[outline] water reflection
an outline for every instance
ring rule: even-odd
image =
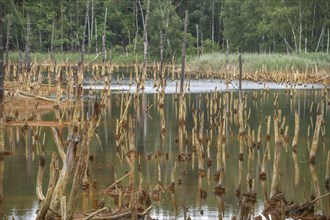
[[[243,192],[255,190],[257,197],[254,213],[260,213],[263,208],[263,201],[268,199],[271,187],[275,143],[273,125],[274,108],[279,111],[279,130],[283,129],[283,134],[287,134],[289,139],[286,145],[290,146],[295,132],[295,110],[298,114],[300,122],[296,153],[293,155],[293,148],[281,146],[281,189],[287,200],[302,203],[312,195],[317,196],[325,194],[327,190],[323,185],[327,168],[327,158],[330,141],[329,127],[330,123],[329,106],[323,103],[321,90],[297,90],[296,95],[292,96],[284,91],[271,90],[247,91],[242,95],[245,97],[246,137],[238,136],[239,126],[237,115],[232,109],[237,108],[237,101],[238,94],[217,92],[197,94],[186,94],[183,98],[176,94],[165,94],[163,109],[158,104],[158,94],[141,93],[136,99],[134,95],[112,92],[109,100],[104,103],[103,117],[90,151],[94,158],[89,169],[97,183],[98,188],[81,197],[78,208],[85,210],[95,207],[96,201],[111,202],[104,195],[97,193],[130,171],[129,177],[123,182],[138,185],[140,172],[147,187],[155,192],[155,196],[151,216],[156,217],[173,218],[187,216],[200,219],[228,218],[239,213],[239,200],[236,196],[237,187]],[[3,213],[9,216],[32,217],[37,204],[35,190],[38,161],[32,159],[33,148],[29,136],[33,131],[17,129],[8,126],[5,130],[5,146],[11,146],[17,154],[0,162],[0,187],[3,174],[3,187],[4,199],[2,205]],[[320,141],[315,160],[315,165],[310,165],[307,160],[309,155],[308,142],[312,142],[317,113],[323,113],[325,127],[321,128]],[[127,113],[127,131],[122,142],[116,142],[116,125],[125,108],[125,102],[131,98]],[[46,140],[45,149],[47,168],[50,161],[51,153],[56,150],[50,131],[45,129]],[[329,199],[323,199],[315,208],[329,213]],[[219,195],[214,193],[218,185],[225,186],[225,193]],[[136,152],[137,156],[125,157],[128,149]],[[49,113],[44,119],[56,117],[56,113]],[[259,178],[262,173],[266,174],[266,178]],[[179,155],[185,158],[179,162]],[[86,102],[85,109],[89,108]],[[214,180],[216,173],[218,178]]]

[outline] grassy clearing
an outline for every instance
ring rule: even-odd
[[[243,68],[245,72],[253,73],[257,71],[265,71],[269,72],[278,71],[285,71],[297,70],[301,72],[306,70],[307,66],[309,71],[317,66],[318,70],[330,71],[330,55],[325,53],[313,53],[291,54],[250,54],[246,53],[242,54],[243,62]],[[205,71],[209,70],[214,71],[220,71],[225,69],[226,61],[226,57],[224,53],[212,53],[208,54],[200,55],[200,58],[196,57],[192,57],[188,58],[188,65],[190,69],[201,71]],[[231,66],[235,66],[238,70],[238,60],[239,54],[229,54],[229,61]]]
[[[128,53],[127,55],[123,53],[112,53],[111,55],[112,63],[117,64],[123,64],[142,63],[143,61],[143,55],[136,55],[132,53]],[[54,53],[53,55],[53,59],[57,62],[63,62],[68,61],[74,63],[78,63],[80,60],[80,54],[78,53]],[[44,62],[52,60],[50,55],[51,54],[35,52],[37,53],[31,53],[31,60],[35,60],[38,62]],[[90,61],[97,62],[102,62],[102,55],[93,54],[89,53],[84,55],[84,62],[87,63],[92,62]],[[10,52],[8,56],[10,61],[18,62],[19,60],[19,53],[17,52]],[[109,54],[107,54],[108,58],[107,62],[111,61],[109,60]]]

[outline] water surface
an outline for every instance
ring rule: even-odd
[[[210,152],[212,164],[209,168],[204,160],[206,175],[199,183],[197,155],[193,161],[178,162],[178,155],[179,151],[177,142],[178,134],[178,97],[175,93],[176,89],[176,82],[168,80],[167,84],[164,107],[166,130],[165,143],[161,144],[161,120],[159,110],[157,106],[157,94],[152,82],[148,82],[145,91],[140,94],[140,106],[137,111],[133,104],[130,105],[129,114],[135,121],[135,140],[136,148],[141,157],[141,171],[145,184],[151,189],[155,188],[158,182],[158,165],[161,170],[161,181],[164,188],[160,202],[153,202],[152,217],[163,219],[183,219],[183,209],[188,207],[188,215],[194,219],[213,219],[218,217],[218,208],[217,197],[214,193],[214,187],[218,184],[213,180],[216,172],[216,158],[217,132],[214,128]],[[321,194],[325,194],[326,190],[323,184],[325,179],[327,156],[330,144],[330,107],[322,98],[322,85],[301,85],[292,98],[284,89],[286,86],[269,83],[263,84],[244,82],[243,85],[247,103],[246,110],[251,112],[248,122],[248,129],[257,131],[260,123],[262,127],[262,144],[260,150],[254,149],[255,161],[254,159],[253,173],[257,195],[256,214],[262,212],[264,199],[260,183],[259,176],[258,153],[262,158],[266,145],[266,116],[274,116],[274,97],[278,96],[278,107],[285,118],[285,126],[289,126],[289,142],[283,144],[281,158],[281,188],[287,200],[301,203],[315,193],[311,177],[310,167],[307,161],[313,132],[312,128],[308,137],[308,127],[312,121],[315,126],[317,111],[324,114],[325,129],[318,145],[316,161],[316,172],[319,183]],[[38,204],[35,190],[38,167],[38,154],[30,148],[26,156],[25,141],[19,127],[6,127],[5,132],[5,149],[13,149],[15,153],[12,157],[7,157],[0,164],[4,170],[2,183],[4,198],[1,205],[1,212],[10,218],[21,219],[34,219]],[[104,109],[100,126],[97,130],[99,141],[95,137],[90,148],[90,153],[94,155],[94,160],[91,165],[92,174],[97,183],[97,188],[94,195],[99,199],[104,199],[109,206],[113,202],[97,192],[109,186],[114,180],[114,172],[118,178],[124,175],[129,169],[127,162],[120,160],[116,153],[115,135],[116,121],[120,116],[120,98],[122,94],[119,90],[134,92],[135,88],[114,83],[110,88],[114,89]],[[192,81],[190,85],[190,92],[186,92],[186,126],[188,141],[184,148],[187,152],[192,153],[191,138],[192,129],[194,125],[192,112],[193,108],[204,113],[204,138],[210,130],[210,117],[206,102],[216,87],[218,91],[225,90],[224,83],[218,80]],[[239,154],[238,127],[232,120],[226,146],[226,168],[224,180],[224,184],[226,191],[223,196],[224,206],[224,214],[226,218],[237,214],[239,209],[238,198],[234,195],[238,185],[238,158]],[[292,157],[292,140],[294,132],[294,110],[299,111],[300,119],[300,129],[298,143],[298,154],[300,173],[300,180],[298,186],[294,186],[294,163]],[[43,128],[41,133],[46,132],[45,152],[46,156],[46,166],[48,171],[51,153],[56,150],[49,128]],[[181,185],[177,184],[174,196],[178,208],[177,213],[173,205],[170,192],[166,188],[171,182],[171,175],[175,162],[177,162],[175,182],[182,181]],[[268,194],[270,189],[272,168],[272,160],[274,153],[273,123],[272,122],[270,147],[271,151],[271,161],[266,160],[267,183]],[[82,195],[78,202],[78,210],[87,210],[91,208],[93,199],[91,195]],[[247,144],[244,144],[244,155],[241,191],[245,192],[247,188],[246,182],[247,168]],[[322,203],[316,203],[316,211],[330,213],[328,199],[323,199]],[[237,82],[232,82],[230,86],[231,92],[230,96],[237,98]],[[93,103],[93,98],[84,102],[84,108],[86,112],[91,111]],[[56,117],[53,111],[43,116],[43,120],[52,120]],[[47,171],[44,178],[44,194],[48,183],[49,175]],[[207,193],[205,200],[200,199],[199,192],[201,188]],[[14,145],[10,139],[12,133],[18,137]],[[136,170],[135,185],[139,182],[138,174]],[[156,156],[160,151],[169,156]],[[225,93],[221,92],[218,97],[223,97]],[[96,89],[103,86],[93,85]],[[253,95],[257,96],[256,100],[252,100]],[[89,88],[88,82],[85,88]],[[148,160],[148,154],[152,159]]]

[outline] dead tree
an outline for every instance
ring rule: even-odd
[[[160,63],[161,61],[160,65],[160,69],[159,76],[161,84],[162,90],[164,86],[163,74],[164,60],[164,40],[163,33],[164,32],[160,31]]]
[[[272,197],[278,193],[280,192],[280,172],[281,150],[282,144],[281,139],[279,133],[279,121],[278,117],[276,113],[274,113],[274,127],[275,145],[275,149],[273,167],[273,172],[272,177],[271,188],[270,197]]]
[[[2,113],[2,107],[4,95],[4,78],[5,72],[4,74],[3,57],[3,48],[4,50],[3,43],[3,20],[2,22],[3,16],[3,3],[1,0],[0,5],[0,116]]]
[[[139,0],[139,4],[141,12],[143,27],[144,48],[144,58],[142,75],[141,80],[140,80],[142,84],[141,87],[142,90],[144,90],[144,83],[146,76],[147,66],[148,48],[148,35],[147,30],[148,20],[150,8],[150,0],[147,1],[146,13],[144,15],[142,8],[141,0]]]
[[[98,54],[98,46],[97,42],[98,38],[97,31],[97,20],[96,17],[94,22],[95,24],[95,48],[96,52],[95,50],[96,54]]]
[[[11,17],[9,14],[8,19],[7,27],[6,40],[5,50],[6,54],[6,67],[8,64],[8,57],[9,47],[9,43],[11,36],[10,32],[12,23]]]
[[[102,48],[103,62],[107,59],[106,48],[106,42],[105,38],[106,39],[105,35],[106,31],[106,27],[107,15],[107,8],[105,9],[104,24],[104,28],[102,36]]]
[[[63,33],[64,35],[63,25],[64,21],[63,23],[63,10],[64,12],[63,5],[63,0],[61,0],[60,3],[60,17],[61,15],[60,22],[60,27],[61,41],[60,50],[61,48],[61,53],[63,53],[63,37],[64,39]]]
[[[27,16],[27,26],[25,39],[26,41],[25,47],[24,58],[25,69],[28,73],[30,70],[30,57],[31,41],[31,34],[32,36],[31,29],[31,24],[29,14]]]
[[[180,81],[181,79],[180,88],[180,93],[183,93],[184,82],[185,66],[186,53],[187,35],[188,17],[188,10],[185,10],[184,30],[183,40],[182,51],[182,59],[181,72]]]
[[[54,42],[55,28],[55,22],[53,19],[52,27],[51,42],[50,55],[52,59],[53,56],[54,46]]]
[[[45,219],[46,214],[49,208],[49,207],[52,197],[55,187],[56,182],[58,175],[58,168],[59,164],[58,157],[56,153],[53,153],[49,171],[50,175],[47,193],[45,198],[41,203],[39,210],[37,214],[37,218],[38,220]]]
[[[327,32],[327,48],[326,46],[327,50],[326,48],[326,53],[329,54],[329,50],[330,38],[330,32],[328,27]]]
[[[83,58],[85,51],[85,40],[86,36],[85,35],[87,26],[88,18],[89,5],[89,1],[87,1],[86,6],[86,10],[85,21],[83,34],[81,48],[81,54],[80,63],[83,63]]]
[[[78,163],[76,168],[74,177],[72,187],[70,194],[66,211],[67,215],[67,219],[71,220],[73,217],[78,197],[78,192],[80,188],[86,168],[88,164],[89,152],[89,144],[93,137],[95,132],[96,127],[99,117],[99,106],[97,102],[95,102],[93,115],[90,121],[87,122],[83,136],[83,140],[81,146]]]
[[[199,31],[198,27],[199,27],[197,23],[196,26],[196,40],[197,54],[198,60],[200,58],[200,54],[199,41]]]
[[[137,40],[138,36],[139,29],[138,20],[138,7],[136,1],[137,0],[134,0],[134,4],[135,8],[134,10],[135,18],[135,23],[136,29],[134,43],[134,47],[133,52],[136,53]]]

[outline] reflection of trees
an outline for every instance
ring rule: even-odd
[[[0,157],[0,208],[2,207],[2,203],[4,198],[3,189],[3,185],[4,167],[4,159],[1,155]],[[0,119],[1,120],[0,129],[0,152],[4,152],[4,126],[2,120]],[[1,211],[0,214],[1,219],[3,218],[3,214]]]
[[[143,142],[144,147],[145,145],[145,141],[147,134],[147,93],[146,95],[143,91],[141,94],[141,106],[139,100],[135,100],[136,114],[136,130],[137,142]],[[141,139],[142,137],[142,141]]]

